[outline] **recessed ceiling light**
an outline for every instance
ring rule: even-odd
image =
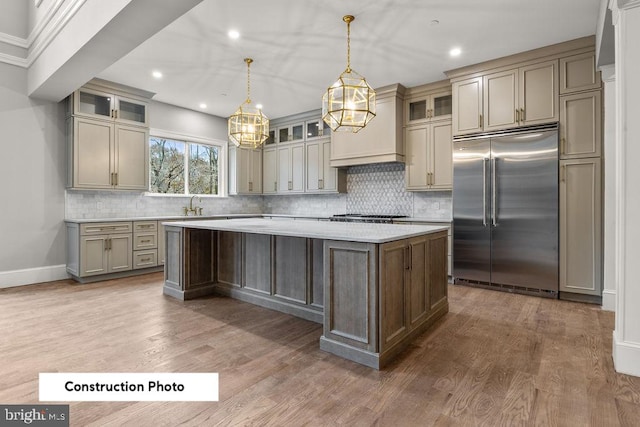
[[[161,77],[163,76],[162,72],[158,71],[159,70],[155,70],[152,72],[152,76],[157,79],[163,78]]]
[[[256,108],[261,109],[263,108],[263,105],[261,104],[256,104]]]
[[[461,53],[461,49],[456,47],[456,48],[451,49],[449,53],[450,53],[450,56],[455,57],[459,56]]]
[[[205,109],[207,108],[207,104],[203,103],[200,103],[199,106],[201,109]]]
[[[228,37],[232,39],[238,39],[240,37],[240,33],[236,30],[230,30],[228,33]]]
[[[439,24],[439,20],[432,20],[431,22],[430,20],[430,24],[431,26],[435,26]]]

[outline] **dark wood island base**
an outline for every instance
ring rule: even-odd
[[[224,225],[238,219],[181,224],[166,224],[166,253],[164,294],[184,300],[217,293],[323,324],[323,335],[320,339],[320,349],[376,369],[382,369],[417,336],[425,331],[439,318],[448,312],[447,289],[447,231],[441,227],[392,225],[386,227],[399,227],[400,236],[411,236],[381,243],[322,239],[310,232],[308,238],[289,235],[268,234],[266,230],[250,232],[224,230],[241,228]],[[404,233],[410,228],[422,230],[424,234]]]

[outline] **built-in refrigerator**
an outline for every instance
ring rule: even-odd
[[[523,131],[502,133],[455,139],[453,145],[453,276],[456,284],[465,284],[556,298],[558,294],[559,269],[558,214],[558,133],[555,125],[527,129]]]

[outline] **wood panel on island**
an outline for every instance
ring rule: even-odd
[[[379,369],[389,362],[417,336],[448,311],[447,292],[447,228],[440,226],[396,226],[383,224],[308,222],[290,220],[272,221],[265,219],[236,219],[232,220],[180,222],[166,225],[167,259],[165,266],[165,294],[181,299],[195,298],[216,292],[323,324],[320,348],[342,357]]]

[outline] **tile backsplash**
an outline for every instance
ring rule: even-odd
[[[452,219],[451,192],[409,192],[404,189],[404,163],[383,163],[370,165],[352,166],[347,171],[347,194],[305,195],[248,196],[233,196],[224,198],[202,197],[197,204],[202,207],[205,215],[232,213],[255,213],[317,215],[328,215],[347,213],[372,214],[393,214],[435,219]],[[179,197],[148,196],[142,193],[111,191],[68,190],[66,194],[65,213],[67,218],[83,219],[182,215],[182,206],[188,205],[189,196]]]

